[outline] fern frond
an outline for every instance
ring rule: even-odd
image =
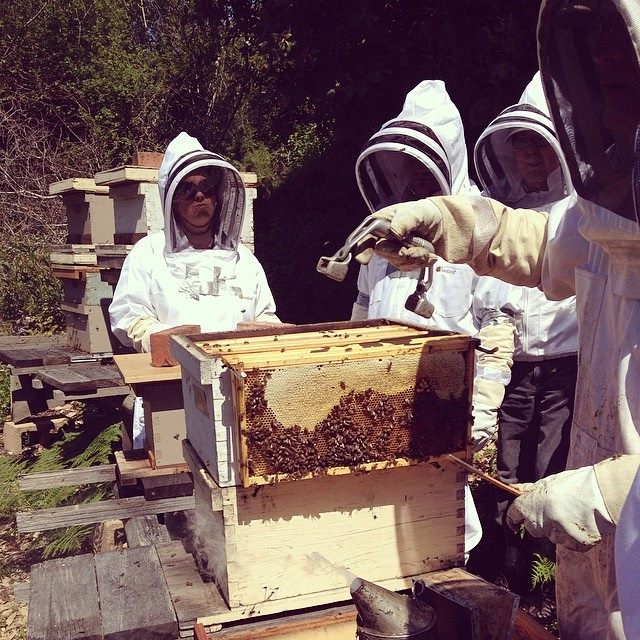
[[[43,557],[47,559],[56,557],[72,555],[82,550],[84,544],[88,537],[91,536],[93,529],[91,526],[74,526],[52,532],[48,532],[43,536],[44,546],[42,549]]]
[[[552,582],[555,578],[555,571],[556,565],[554,561],[547,557],[537,553],[535,553],[531,568],[531,583],[533,589],[539,586],[542,587]]]

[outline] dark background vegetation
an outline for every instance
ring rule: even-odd
[[[382,122],[399,113],[405,94],[422,79],[443,78],[464,120],[469,149],[492,116],[515,101],[536,68],[535,25],[539,3],[528,0],[104,0],[21,0],[0,5],[0,320],[5,331],[47,331],[55,325],[56,285],[47,272],[45,243],[64,240],[61,202],[47,195],[48,183],[73,176],[91,176],[97,171],[125,163],[134,150],[161,150],[182,129],[198,137],[205,147],[226,155],[237,167],[257,172],[261,184],[255,211],[257,255],[264,263],[282,319],[294,323],[348,318],[354,295],[355,267],[349,283],[340,285],[314,273],[318,255],[332,253],[367,211],[354,185],[354,164],[360,147]]]

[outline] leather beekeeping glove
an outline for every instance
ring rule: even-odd
[[[382,209],[372,215],[389,221],[391,234],[403,239],[413,235],[433,243],[435,254],[452,263],[467,263],[480,275],[488,274],[512,283],[527,286],[536,286],[540,283],[546,238],[547,214],[533,211],[509,208],[494,200],[477,196],[440,196],[417,201],[396,204]],[[406,271],[428,266],[429,254],[418,248],[396,247],[393,251],[384,239],[376,244],[376,250],[395,266]]]
[[[534,483],[513,485],[524,493],[513,501],[507,513],[507,522],[514,531],[522,525],[533,537],[546,537],[554,543],[575,551],[586,551],[602,540],[602,535],[613,531],[613,520],[608,510],[598,483],[594,466],[589,466],[549,476]]]
[[[476,377],[474,381],[473,398],[473,422],[471,433],[473,452],[479,451],[495,438],[498,428],[498,410],[504,397],[505,387],[502,382],[484,378]]]
[[[150,338],[151,334],[170,328],[171,325],[159,322],[157,319],[149,316],[141,316],[134,321],[129,327],[127,331],[127,335],[137,352],[150,352]]]

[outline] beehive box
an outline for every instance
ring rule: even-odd
[[[172,353],[182,367],[187,438],[217,484],[222,487],[238,485],[247,486],[395,466],[409,465],[448,453],[466,453],[469,431],[475,340],[462,335],[410,327],[386,321],[285,327],[275,331],[241,332],[172,338]]]
[[[114,219],[113,204],[109,197],[109,190],[108,186],[97,185],[93,179],[87,178],[73,178],[53,183],[49,187],[49,194],[62,196],[66,212],[67,224],[67,243],[79,243],[83,244],[96,243],[113,243],[115,226]]]

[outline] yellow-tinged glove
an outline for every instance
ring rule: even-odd
[[[551,475],[534,483],[513,485],[524,493],[513,501],[507,513],[507,521],[512,530],[518,530],[522,524],[533,537],[546,537],[552,542],[574,551],[587,551],[601,540],[603,534],[612,532],[614,528],[613,520],[608,510],[598,484],[594,467],[588,466]]]
[[[504,398],[505,385],[501,382],[476,376],[474,381],[473,396],[473,424],[471,432],[472,445],[474,452],[479,451],[495,438],[498,428],[498,410]]]

